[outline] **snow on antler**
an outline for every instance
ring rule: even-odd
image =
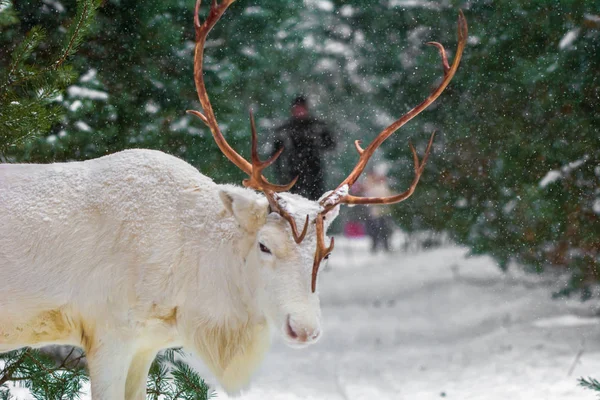
[[[344,184],[330,193],[331,194],[327,194],[324,200],[321,204],[323,210],[329,206],[333,206],[341,202],[341,200],[349,194],[349,184]]]

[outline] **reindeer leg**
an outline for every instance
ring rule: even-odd
[[[129,340],[109,334],[103,335],[99,334],[95,337],[102,338],[95,342],[87,352],[88,367],[90,376],[92,400],[125,400],[125,385],[127,374],[133,359],[133,343]]]
[[[134,356],[127,375],[125,393],[125,400],[146,400],[146,392],[148,372],[157,352],[156,350],[139,350]]]

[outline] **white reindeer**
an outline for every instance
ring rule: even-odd
[[[196,2],[195,82],[204,113],[191,111],[207,124],[224,154],[251,177],[244,182],[248,188],[216,184],[182,160],[154,150],[129,150],[89,161],[46,165],[0,165],[0,353],[31,345],[65,344],[82,347],[86,352],[94,400],[144,400],[148,368],[159,350],[182,345],[200,356],[226,390],[234,393],[245,386],[268,348],[272,328],[291,346],[300,347],[314,343],[321,334],[321,317],[316,284],[317,272],[333,248],[333,242],[326,248],[324,234],[343,204],[395,203],[403,200],[413,193],[431,148],[433,135],[421,163],[411,145],[415,163],[415,178],[407,192],[388,198],[361,198],[349,195],[347,191],[360,175],[374,151],[388,136],[434,101],[449,83],[457,68],[466,40],[466,23],[461,13],[459,20],[459,47],[451,68],[441,45],[437,44],[444,63],[444,80],[428,99],[387,128],[364,150],[356,143],[360,158],[353,172],[333,191],[326,193],[318,203],[289,193],[278,193],[292,187],[269,184],[260,172],[275,160],[258,160],[256,132],[252,118],[252,164],[245,160],[228,145],[220,131],[207,96],[202,74],[203,49],[207,34],[233,0],[212,3],[208,19],[201,26],[198,16],[200,0]]]

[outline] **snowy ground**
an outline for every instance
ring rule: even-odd
[[[577,386],[577,377],[590,375],[600,378],[600,320],[592,317],[594,304],[550,299],[553,287],[536,280],[502,275],[489,257],[466,258],[466,249],[450,247],[413,254],[397,253],[372,257],[366,252],[366,242],[338,240],[330,269],[320,276],[324,329],[324,336],[316,345],[302,350],[290,349],[277,340],[253,384],[240,398],[247,400],[288,400],[311,399],[344,400],[458,399],[513,400],[550,399],[595,400],[595,394]],[[224,393],[218,391],[218,398],[228,399]]]
[[[519,274],[503,275],[488,257],[467,258],[465,248],[449,247],[416,253],[370,256],[364,240],[346,240],[339,238],[328,270],[321,273],[319,281],[323,314],[324,336],[315,346],[300,350],[289,349],[276,338],[272,349],[250,388],[241,395],[243,400],[288,400],[311,399],[344,400],[422,400],[446,398],[450,399],[521,400],[591,400],[596,398],[595,393],[576,386],[579,376],[600,376],[600,319],[593,317],[597,303],[559,300],[552,300],[550,296],[555,287],[536,278]],[[218,399],[228,399],[227,395],[218,390]],[[204,370],[198,362],[193,362],[200,370]]]

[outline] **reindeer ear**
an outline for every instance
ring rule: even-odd
[[[254,232],[265,224],[268,211],[268,203],[266,199],[249,190],[233,186],[226,186],[218,193],[227,213],[234,216],[239,225],[248,232]]]

